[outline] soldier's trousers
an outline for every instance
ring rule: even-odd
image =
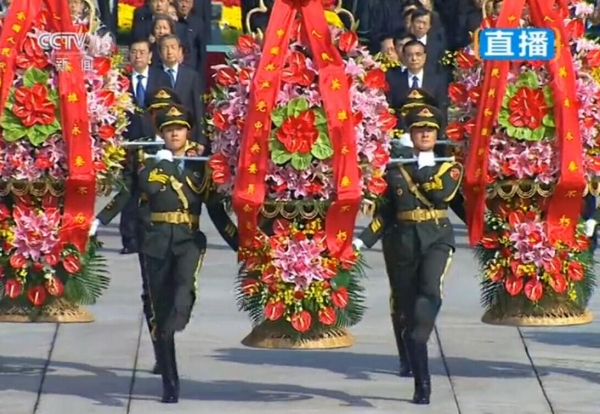
[[[407,328],[406,333],[409,338],[415,342],[423,344],[427,342],[434,328],[435,321],[441,307],[443,291],[443,282],[451,261],[453,250],[449,245],[441,243],[431,245],[425,252],[413,251],[413,255],[399,253],[402,246],[396,246],[398,253],[395,262],[392,284],[393,297],[394,301],[393,305],[395,313],[401,315]]]
[[[162,258],[151,257],[146,254],[145,259],[148,281],[149,293],[154,317],[153,336],[169,334],[183,330],[188,324],[196,298],[196,276],[200,269],[204,253],[195,242],[191,241],[184,246],[179,246],[181,253],[177,255],[170,251]]]

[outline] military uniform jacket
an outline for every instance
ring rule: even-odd
[[[450,202],[456,195],[463,177],[463,168],[461,164],[453,162],[445,162],[432,167],[426,167],[419,169],[416,164],[398,165],[390,166],[386,173],[386,180],[388,185],[385,200],[377,210],[371,223],[361,234],[360,238],[367,247],[372,247],[386,231],[395,232],[399,238],[400,250],[403,245],[410,244],[410,250],[419,249],[423,252],[436,243],[442,243],[454,248],[455,244],[453,228],[448,218],[443,218],[418,222],[414,221],[404,221],[397,218],[398,213],[419,210],[447,210]],[[420,246],[414,246],[415,240],[419,242]]]
[[[150,214],[155,213],[181,212],[196,217],[199,222],[202,209],[202,204],[206,204],[209,216],[222,237],[233,250],[238,251],[238,239],[237,228],[227,213],[223,204],[212,190],[210,176],[205,173],[204,163],[185,161],[185,168],[180,172],[177,162],[162,161],[158,162],[152,159],[147,159],[139,174],[139,181],[142,197],[148,200],[147,208]],[[189,242],[197,242],[202,250],[206,248],[206,240],[204,234],[197,230],[197,226],[186,224],[176,224],[152,222],[145,227],[142,245],[142,252],[150,256],[160,258],[164,257],[169,250],[177,255],[187,248]],[[191,143],[190,145],[196,146],[199,144]]]
[[[152,147],[145,147],[145,149],[132,150],[128,152],[127,160],[122,175],[122,186],[120,190],[96,217],[103,225],[109,224],[125,207],[128,203],[130,197],[134,197],[139,200],[140,209],[140,213],[137,218],[145,222],[144,211],[144,205],[146,200],[141,199],[141,192],[139,186],[139,181],[138,172],[143,164],[145,156],[145,154],[151,155],[163,148],[157,145]],[[143,141],[152,141],[152,138],[147,138]]]

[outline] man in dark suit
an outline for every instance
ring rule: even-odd
[[[447,49],[447,42],[442,25],[434,28],[432,25],[433,19],[433,15],[431,11],[424,9],[417,9],[412,12],[410,30],[413,35],[419,41],[426,47],[427,57],[426,67],[433,70],[437,72],[441,72],[441,61]]]
[[[195,7],[194,0],[178,0],[176,3],[179,18],[178,22],[184,30],[187,40],[188,50],[185,56],[184,62],[188,67],[198,70],[202,75],[205,69],[207,46],[209,37],[207,35],[206,24],[200,14],[195,11]]]
[[[191,113],[194,119],[195,128],[192,130],[193,138],[201,147],[203,151],[207,151],[207,141],[204,135],[204,105],[202,91],[202,81],[199,74],[194,70],[184,65],[179,64],[183,53],[181,43],[178,37],[173,35],[167,35],[159,40],[159,48],[163,65],[164,72],[168,75],[171,86],[182,100],[183,104]]]
[[[115,35],[117,31],[117,21],[118,0],[97,0],[97,3],[101,21],[108,31]]]
[[[392,108],[400,108],[404,102],[406,102],[408,96],[413,89],[421,88],[427,91],[435,100],[438,104],[438,108],[442,113],[445,121],[447,117],[448,102],[446,81],[434,70],[427,67],[426,63],[429,58],[425,45],[416,39],[412,39],[405,44],[402,51],[402,56],[403,62],[406,66],[406,71],[399,67],[391,69],[387,73],[387,79],[389,86],[388,99]]]
[[[130,92],[139,111],[131,116],[126,138],[130,140],[137,140],[147,136],[154,136],[154,129],[142,112],[146,110],[152,92],[162,87],[169,86],[169,78],[163,71],[149,67],[152,56],[149,42],[145,40],[133,42],[130,47],[130,62],[133,68],[130,76]],[[121,254],[130,254],[137,253],[138,249],[135,226],[139,200],[135,197],[130,197],[126,206],[123,208],[119,228],[122,240],[122,247]]]

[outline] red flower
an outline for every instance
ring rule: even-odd
[[[487,249],[496,249],[499,245],[498,235],[495,233],[489,233],[482,238],[481,241],[482,246]]]
[[[586,29],[583,19],[573,19],[566,24],[566,29],[568,36],[572,39],[577,39],[582,38],[584,34]]]
[[[481,92],[482,88],[481,86],[478,86],[471,88],[468,93],[469,100],[474,104],[478,104],[481,96]]]
[[[456,82],[450,84],[448,88],[448,94],[452,102],[459,104],[463,104],[469,99],[469,94],[466,88],[463,84],[457,83]]]
[[[112,125],[106,124],[105,125],[101,125],[98,129],[98,135],[102,140],[106,140],[110,139],[114,137],[116,132],[116,128]]]
[[[62,282],[58,278],[54,277],[52,277],[45,282],[45,287],[48,292],[51,296],[58,297],[62,296],[64,292],[64,286]]]
[[[328,307],[324,309],[323,309],[318,312],[318,316],[319,322],[320,322],[324,325],[329,326],[334,324],[336,320],[336,312],[333,308],[329,307]]]
[[[300,312],[293,314],[291,318],[291,324],[293,328],[297,331],[301,333],[307,332],[310,328],[312,323],[312,318],[311,314],[307,311],[304,310]]]
[[[13,112],[21,121],[25,127],[31,127],[37,124],[46,125],[52,124],[55,120],[55,106],[48,98],[48,91],[45,85],[39,84],[35,84],[32,88],[20,87],[15,90]]]
[[[380,175],[374,175],[369,181],[367,185],[367,187],[368,191],[376,195],[380,195],[384,194],[387,188],[387,183],[385,179]]]
[[[238,37],[237,44],[236,46],[238,51],[244,55],[247,55],[254,52],[255,41],[252,35],[243,35]]]
[[[344,309],[348,304],[348,292],[346,288],[344,287],[340,287],[340,288],[332,292],[331,296],[333,304],[337,307],[341,309]]]
[[[241,288],[245,295],[250,296],[254,295],[257,291],[259,287],[259,284],[257,280],[253,278],[248,277],[243,280],[241,284]]]
[[[545,101],[544,93],[538,89],[534,89],[526,87],[521,87],[509,101],[509,122],[516,127],[522,128],[526,128],[534,130],[541,126],[543,117],[547,114],[549,109]]]
[[[519,294],[522,290],[524,285],[523,278],[519,278],[512,276],[505,281],[505,287],[507,291],[511,296],[515,296]]]
[[[213,115],[213,123],[215,127],[216,128],[221,131],[225,131],[228,127],[229,125],[227,121],[227,117],[221,112],[219,111],[215,111]]]
[[[212,179],[215,184],[222,184],[229,180],[230,176],[228,165],[228,160],[223,154],[219,153],[211,156],[209,160],[209,166],[212,171]]]
[[[251,69],[247,68],[242,68],[239,74],[239,80],[240,84],[245,85],[249,85],[252,80],[253,75],[253,71]]]
[[[11,217],[11,213],[8,207],[4,204],[0,204],[0,221],[3,221]]]
[[[376,143],[377,147],[374,152],[374,157],[372,161],[371,159],[371,165],[375,168],[379,168],[383,167],[387,165],[390,159],[390,156],[388,151],[379,143]]]
[[[274,283],[277,279],[276,274],[276,269],[273,265],[268,265],[263,271],[261,275],[261,281],[268,285],[270,285]]]
[[[44,258],[46,262],[49,266],[53,266],[57,265],[60,259],[60,255],[59,253],[55,251],[56,252],[51,252],[45,255]]]
[[[385,72],[378,68],[368,71],[364,79],[364,83],[367,88],[387,91],[390,88],[386,80]]]
[[[359,40],[357,34],[353,31],[346,31],[341,35],[339,39],[338,47],[342,52],[348,53],[355,49],[358,45]]]
[[[319,132],[315,125],[315,116],[313,111],[304,111],[298,117],[287,117],[276,133],[276,137],[283,145],[289,153],[297,153],[306,154],[310,153],[312,147],[318,138]]]
[[[585,58],[586,63],[589,67],[594,68],[600,66],[600,49],[595,49],[586,53]]]
[[[567,270],[568,277],[573,281],[578,282],[584,279],[585,271],[583,265],[579,262],[575,261],[571,261],[568,265]]]
[[[465,129],[463,124],[458,121],[454,121],[449,123],[446,129],[446,135],[451,141],[458,142],[464,140]]]
[[[475,128],[476,120],[473,118],[471,118],[463,124],[464,131],[468,136],[472,136]]]
[[[465,51],[459,51],[456,57],[456,62],[459,68],[462,69],[466,70],[470,69],[474,66],[477,61],[476,57],[470,54]]]
[[[282,73],[282,81],[287,83],[300,85],[306,87],[310,86],[313,82],[316,74],[306,66],[306,58],[304,54],[295,50],[288,57]]]
[[[22,294],[23,288],[23,284],[18,281],[15,279],[9,279],[5,284],[5,292],[8,297],[12,299],[14,299],[18,297]]]
[[[105,106],[110,107],[114,106],[116,102],[116,98],[114,92],[113,92],[109,90],[103,90],[98,92],[96,96],[98,99],[102,101]]]
[[[232,86],[238,83],[237,74],[234,68],[228,67],[223,67],[216,71],[216,79],[217,83],[223,86],[228,87]]]
[[[112,68],[112,64],[111,60],[107,57],[95,57],[93,61],[93,69],[97,75],[102,76],[106,76]]]
[[[534,302],[539,301],[543,295],[543,284],[537,279],[530,279],[525,286],[525,294],[528,299]]]
[[[396,116],[392,115],[387,111],[383,111],[385,112],[380,113],[378,117],[378,121],[379,129],[383,131],[383,132],[387,132],[391,131],[395,128],[397,124],[397,120]]]
[[[27,261],[27,260],[23,255],[19,254],[12,254],[9,261],[11,267],[15,269],[21,269],[25,267],[26,267]]]
[[[286,219],[278,218],[273,223],[272,228],[275,235],[280,236],[285,236],[289,235],[292,225],[291,221],[290,221]]]
[[[44,287],[42,286],[34,286],[29,289],[27,293],[27,296],[29,300],[34,306],[38,307],[42,305],[45,301],[46,299],[46,291]]]
[[[27,36],[23,44],[23,53],[20,53],[16,58],[16,66],[22,69],[27,69],[33,67],[40,69],[46,68],[50,64],[44,51],[38,43],[36,38],[29,36]]]
[[[561,259],[557,256],[555,256],[549,261],[544,263],[544,270],[551,275],[556,275],[560,274],[562,267],[562,263]]]
[[[65,270],[66,271],[70,274],[74,274],[78,273],[81,269],[82,265],[80,259],[76,254],[72,253],[71,253],[66,256],[63,259],[62,263]]]
[[[564,293],[567,289],[567,282],[565,278],[561,273],[552,275],[549,281],[550,286],[552,287],[555,292],[560,293]]]

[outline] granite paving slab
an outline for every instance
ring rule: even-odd
[[[465,226],[456,225],[459,247],[445,285],[444,303],[435,335],[429,345],[434,393],[430,407],[416,407],[408,402],[412,395],[412,380],[394,376],[397,364],[388,308],[389,293],[379,244],[364,254],[370,267],[366,281],[368,310],[362,322],[352,330],[357,342],[349,349],[304,351],[262,350],[243,347],[239,342],[250,330],[249,320],[236,309],[233,286],[237,267],[234,256],[210,224],[203,225],[210,241],[206,259],[199,281],[199,298],[191,325],[176,341],[183,387],[180,404],[168,406],[159,403],[161,379],[149,372],[154,362],[149,336],[141,314],[139,270],[135,255],[121,256],[117,220],[114,225],[101,229],[100,234],[111,269],[112,281],[109,289],[96,306],[89,307],[97,319],[93,324],[75,325],[0,324],[0,414],[63,414],[69,412],[86,414],[207,413],[338,413],[541,414],[552,413],[579,414],[596,413],[600,404],[600,326],[597,322],[580,328],[526,329],[494,327],[482,324],[476,264],[468,247]],[[593,298],[590,308],[598,311],[600,301]],[[360,219],[359,228],[368,222]]]

